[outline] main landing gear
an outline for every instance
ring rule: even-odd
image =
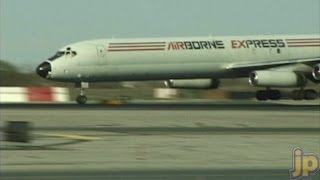
[[[273,100],[277,100],[281,99],[282,95],[281,97],[281,92],[278,90],[273,90],[267,89],[269,90],[265,90],[257,91],[256,95],[256,99],[260,101]]]
[[[80,93],[77,97],[76,99],[77,103],[83,105],[84,103],[85,105],[87,101],[87,97],[85,95],[85,89],[89,88],[89,83],[83,82],[79,82],[81,83],[76,83],[76,88],[79,88],[80,89]]]
[[[304,90],[302,89],[300,90],[294,90],[292,93],[292,99],[295,100],[312,100],[317,99],[318,95],[318,94],[315,90],[311,89]]]
[[[311,89],[303,90],[305,89],[301,89],[299,90],[295,90],[293,91],[291,96],[293,100],[313,100],[317,99],[319,95],[315,90]],[[256,99],[260,101],[275,100],[280,100],[282,97],[281,92],[278,90],[274,90],[266,89],[268,90],[263,90],[257,91],[256,95]]]

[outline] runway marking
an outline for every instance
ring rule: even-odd
[[[69,134],[53,133],[34,133],[37,135],[47,136],[56,137],[70,139],[85,140],[99,140],[103,138],[101,138],[92,136],[88,136],[73,134]]]

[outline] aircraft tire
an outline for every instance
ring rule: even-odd
[[[309,90],[305,90],[304,95],[304,99],[309,100],[313,100],[317,99],[318,95],[318,94],[315,90],[311,89],[307,89]]]
[[[302,100],[304,99],[305,93],[303,90],[294,90],[292,93],[292,99],[297,101]]]
[[[83,95],[78,95],[80,96],[77,96],[76,100],[78,104],[83,105],[84,103],[85,105],[87,101],[87,97]]]
[[[271,91],[267,91],[267,93],[269,97],[270,100],[280,100],[281,98],[281,92],[278,90],[269,90]]]
[[[259,101],[267,101],[268,99],[268,92],[263,90],[259,91],[257,91],[256,95],[256,99]]]

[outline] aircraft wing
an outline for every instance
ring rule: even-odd
[[[250,63],[252,62],[246,63],[237,63],[231,64],[226,67],[226,69],[234,72],[238,74],[239,75],[247,76],[251,71],[257,70],[261,70],[275,68],[283,66],[299,64],[306,64],[310,66],[314,66],[315,64],[320,63],[320,57],[315,57],[317,58],[298,59],[296,59],[277,61],[262,62],[254,63]]]

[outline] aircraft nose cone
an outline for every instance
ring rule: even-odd
[[[48,78],[50,74],[52,69],[51,70],[51,66],[50,63],[46,62],[41,63],[37,68],[36,71],[38,75],[44,78]]]

